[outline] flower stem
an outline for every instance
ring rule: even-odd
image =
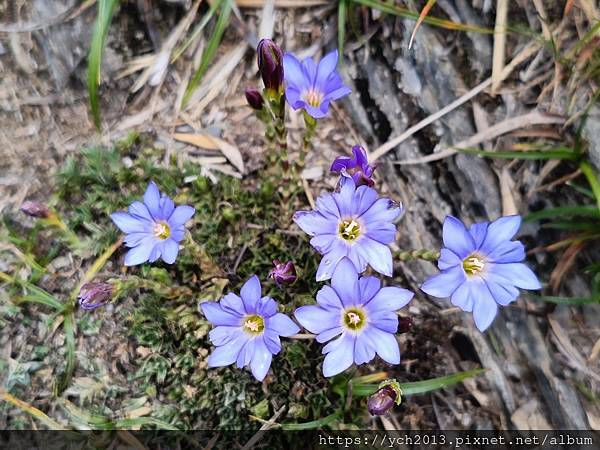
[[[316,129],[317,121],[312,117],[304,111],[303,115],[305,124],[305,131],[303,137],[303,143],[300,152],[299,159],[297,165],[297,172],[299,178],[304,168],[306,155],[312,148],[312,141],[316,133]]]
[[[438,260],[440,256],[440,252],[431,250],[423,249],[417,250],[410,250],[397,252],[395,256],[402,261],[408,261],[415,260],[419,259],[432,262]]]

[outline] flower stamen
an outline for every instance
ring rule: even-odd
[[[341,222],[339,226],[339,234],[344,240],[351,241],[355,240],[359,237],[360,233],[360,226],[356,221],[352,219],[348,219]]]
[[[463,260],[463,269],[467,275],[475,275],[482,271],[485,267],[485,264],[482,258],[476,255],[471,255]]]
[[[263,332],[264,328],[264,320],[261,316],[257,315],[250,315],[245,318],[243,325],[243,328],[247,331],[252,334],[257,335]]]
[[[320,106],[321,103],[323,98],[323,94],[313,89],[310,89],[304,94],[304,98],[307,103],[311,106],[316,107]]]
[[[351,308],[344,311],[343,320],[345,326],[350,330],[356,331],[362,328],[366,325],[366,318],[365,314],[363,310],[358,308]]]
[[[153,232],[154,236],[162,240],[166,239],[170,236],[171,232],[169,225],[165,222],[158,222],[154,224]]]

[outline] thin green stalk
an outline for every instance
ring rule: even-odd
[[[401,251],[395,254],[397,258],[402,261],[408,261],[415,260],[419,259],[433,262],[438,260],[440,256],[440,252],[431,250],[423,249],[413,250]]]
[[[598,207],[599,212],[600,210],[600,182],[598,176],[593,169],[590,164],[586,161],[582,161],[580,164],[580,168],[586,177],[589,183],[596,200]]]

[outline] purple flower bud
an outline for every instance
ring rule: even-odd
[[[276,91],[281,91],[283,87],[284,72],[283,65],[283,54],[280,48],[270,39],[262,39],[257,46],[257,57],[258,67],[266,89]]]
[[[289,261],[285,263],[280,262],[278,259],[273,260],[274,268],[269,272],[268,277],[274,279],[275,283],[279,286],[283,284],[291,284],[297,279],[295,267],[292,261]]]
[[[39,218],[48,218],[50,215],[50,211],[47,206],[40,202],[34,201],[26,201],[21,204],[20,210],[29,216]]]
[[[365,185],[372,187],[374,183],[372,176],[376,167],[368,164],[367,154],[364,148],[360,146],[353,146],[352,151],[354,156],[352,157],[341,156],[335,159],[330,170],[333,172],[339,173],[343,176],[348,177],[353,179],[356,186]]]
[[[367,405],[369,412],[373,415],[385,415],[396,403],[396,405],[400,404],[402,392],[398,383],[396,380],[386,380],[380,384],[380,388],[368,398]]]
[[[262,110],[264,105],[264,101],[262,96],[260,92],[256,89],[252,88],[245,88],[245,95],[248,103],[253,109],[258,110]]]
[[[92,310],[105,305],[111,298],[114,292],[114,288],[112,284],[101,282],[89,282],[91,283],[86,283],[82,286],[78,295],[78,301],[81,308],[87,310]]]

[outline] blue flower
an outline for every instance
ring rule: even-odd
[[[308,58],[301,62],[292,53],[286,53],[283,58],[284,74],[286,85],[285,93],[287,101],[294,110],[303,109],[311,116],[316,119],[322,118],[327,115],[330,102],[347,95],[352,91],[345,85],[336,70],[338,55],[337,49],[323,57],[317,65],[312,58]]]
[[[489,327],[497,313],[498,305],[505,306],[515,300],[519,294],[518,288],[533,290],[542,289],[537,276],[522,262],[525,258],[525,251],[522,242],[511,240],[517,232],[521,223],[521,216],[502,217],[492,222],[475,223],[467,230],[462,222],[451,216],[447,216],[443,225],[443,240],[445,248],[441,249],[438,265],[441,273],[428,279],[421,287],[424,292],[435,297],[444,298],[450,297],[453,304],[468,312],[472,312],[475,323],[479,330],[483,331]]]
[[[208,359],[208,367],[215,367],[227,366],[235,362],[238,368],[249,365],[252,373],[258,381],[262,381],[267,373],[272,361],[272,355],[278,354],[281,349],[280,336],[288,337],[298,333],[300,329],[288,316],[277,312],[277,303],[270,297],[262,297],[260,281],[255,274],[243,285],[239,296],[232,293],[227,294],[220,302],[205,302],[198,305],[209,322],[216,326],[209,334],[210,340],[216,347]]]
[[[412,298],[414,294],[408,290],[396,287],[382,287],[379,279],[373,276],[359,277],[354,264],[347,258],[343,258],[332,275],[331,286],[324,286],[316,295],[318,305],[303,306],[297,309],[294,314],[299,323],[310,332],[317,334],[316,340],[321,343],[329,341],[335,337],[339,336],[324,347],[322,352],[326,355],[323,365],[323,374],[327,377],[335,375],[345,370],[354,363],[358,365],[370,362],[377,354],[385,361],[391,364],[398,364],[400,360],[400,351],[395,335],[398,328],[398,318],[396,311],[406,305]]]
[[[401,207],[387,198],[379,198],[375,190],[367,186],[356,187],[352,178],[342,178],[340,192],[318,197],[315,211],[297,211],[293,219],[301,229],[313,237],[310,242],[315,249],[324,255],[320,263],[316,276],[317,281],[323,281],[330,278],[338,262],[345,256],[351,260],[359,273],[364,272],[369,264],[374,270],[387,276],[391,276],[393,271],[392,254],[387,245],[395,241],[396,228],[393,222],[401,212]]]
[[[364,148],[359,145],[352,147],[353,157],[341,156],[336,158],[333,163],[330,170],[333,172],[339,173],[343,176],[352,178],[357,186],[364,185],[371,187],[373,187],[374,183],[372,176],[376,167],[368,164],[368,160],[366,152]]]
[[[157,186],[154,182],[150,182],[143,197],[143,202],[135,201],[129,207],[129,213],[119,212],[111,214],[111,218],[117,227],[126,234],[124,242],[127,247],[131,247],[125,257],[125,266],[139,265],[147,261],[154,262],[160,258],[166,263],[171,264],[175,261],[179,250],[179,242],[183,239],[185,231],[184,224],[195,214],[195,208],[186,205],[175,207],[173,202],[166,194],[161,196]]]

